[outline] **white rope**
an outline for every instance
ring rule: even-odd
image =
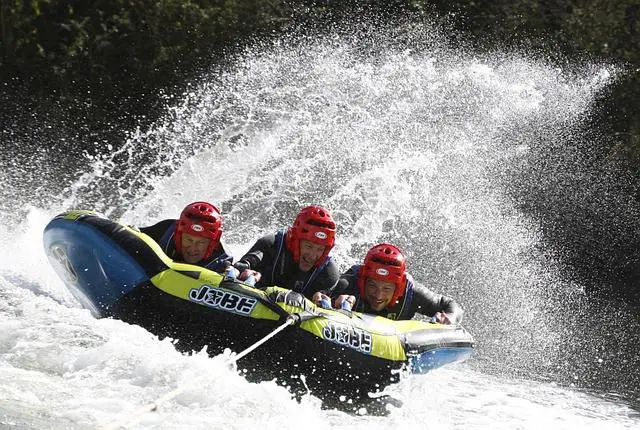
[[[294,324],[296,320],[292,317],[288,317],[284,324],[283,324],[271,333],[262,339],[238,354],[229,361],[228,364],[234,363],[248,354],[286,328],[290,325]]]
[[[174,398],[186,390],[189,386],[185,385],[167,393],[153,402],[143,406],[122,417],[118,420],[111,423],[103,427],[102,430],[113,430],[121,428],[126,428],[139,422],[142,417],[145,413],[155,411],[163,404]],[[289,326],[295,323],[296,319],[290,315],[286,321],[272,332],[260,340],[225,362],[224,365],[228,365],[233,364],[263,344]]]

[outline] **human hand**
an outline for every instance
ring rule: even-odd
[[[334,303],[334,307],[337,309],[342,309],[343,307],[343,302],[347,301],[350,305],[350,308],[354,308],[352,307],[355,306],[356,300],[355,296],[351,295],[341,295],[336,298],[336,299]]]
[[[235,268],[233,266],[229,265],[230,266],[227,266],[224,273],[225,279],[237,279],[238,276],[240,272]]]
[[[437,312],[434,316],[435,320],[437,323],[449,325],[452,324],[448,314],[444,312]]]
[[[330,297],[325,294],[321,292],[317,292],[312,296],[312,300],[315,305],[326,309],[331,308],[331,304]]]
[[[248,269],[244,269],[238,276],[238,280],[242,281],[246,280],[249,276],[253,276],[254,277],[256,284],[261,278],[261,273],[254,270]]]

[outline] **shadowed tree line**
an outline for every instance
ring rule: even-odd
[[[0,73],[3,83],[3,113],[11,118],[16,114],[6,110],[28,111],[45,119],[52,117],[65,122],[82,120],[80,125],[93,130],[120,128],[131,129],[134,124],[152,120],[164,103],[162,95],[179,93],[192,77],[251,39],[275,34],[305,22],[328,20],[367,13],[402,15],[417,11],[440,17],[462,34],[491,45],[517,45],[532,39],[552,44],[568,53],[579,52],[627,62],[631,71],[640,68],[639,0],[534,0],[515,2],[504,0],[327,0],[323,1],[285,0],[3,0],[0,7]],[[630,146],[618,149],[620,153],[637,158],[638,137],[640,133],[640,110],[635,102],[640,94],[638,72],[612,89],[617,111],[611,113],[615,130],[625,136]]]
[[[528,43],[532,49],[542,47],[545,54],[555,51],[570,57],[577,55],[594,59],[614,62],[626,69],[625,75],[610,88],[598,111],[603,116],[602,121],[615,133],[619,134],[621,138],[612,155],[631,161],[636,172],[640,174],[640,105],[636,102],[640,96],[640,0],[544,0],[512,2],[504,0],[490,1],[444,0],[442,1],[414,2],[428,4],[444,15],[459,15],[450,20],[457,29],[465,34],[471,33],[479,40],[492,45],[496,44],[520,47]]]
[[[616,284],[619,291],[633,291],[640,303],[640,291],[635,280],[640,274],[640,243],[633,237],[634,211],[638,206],[636,189],[640,180],[640,0],[362,0],[1,0],[0,13],[0,157],[4,159],[25,153],[24,148],[46,149],[50,155],[70,159],[83,151],[98,152],[121,143],[125,133],[138,126],[145,128],[161,114],[171,96],[179,96],[196,77],[201,76],[213,65],[223,65],[232,54],[253,41],[292,31],[305,31],[310,35],[344,19],[357,23],[375,17],[382,20],[428,17],[451,29],[451,43],[461,40],[479,50],[516,49],[566,65],[586,60],[611,61],[626,69],[619,79],[603,93],[591,119],[595,129],[612,138],[604,141],[595,136],[589,162],[594,170],[602,168],[609,184],[631,184],[624,194],[636,196],[623,227],[607,224],[603,219],[615,217],[619,202],[613,202],[611,212],[594,219],[595,206],[565,203],[561,194],[554,201],[546,189],[532,189],[523,209],[546,220],[543,230],[551,242],[568,251],[562,258],[593,284]],[[609,231],[623,228],[624,233]]]
[[[435,8],[460,33],[473,35],[479,49],[491,49],[497,46],[511,47],[528,52],[534,57],[550,58],[563,66],[591,60],[613,63],[624,70],[614,84],[609,86],[596,102],[578,148],[554,151],[538,148],[537,160],[541,164],[521,173],[523,179],[516,182],[513,192],[523,211],[539,219],[547,251],[569,269],[565,272],[599,297],[622,300],[640,307],[640,164],[640,39],[640,0],[546,0],[511,2],[501,0],[493,1],[443,0],[423,3]]]
[[[17,111],[28,111],[41,120],[83,128],[95,132],[129,129],[146,118],[150,121],[157,115],[164,94],[179,93],[191,76],[223,56],[241,38],[278,27],[288,9],[280,1],[258,0],[217,1],[187,0],[2,0],[0,23],[2,63],[0,70],[9,105]],[[5,114],[11,119],[16,111]]]

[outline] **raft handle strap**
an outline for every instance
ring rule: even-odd
[[[321,314],[315,313],[309,310],[307,310],[300,312],[292,314],[291,314],[287,317],[287,321],[292,320],[295,325],[297,326],[306,321],[322,316]]]

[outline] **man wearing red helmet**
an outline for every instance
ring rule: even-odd
[[[286,233],[282,231],[262,237],[253,246],[234,266],[241,271],[239,279],[245,279],[250,275],[255,275],[257,282],[256,286],[260,288],[275,285],[301,293],[309,299],[318,291],[328,291],[336,285],[339,277],[338,268],[328,255],[335,242],[336,225],[327,209],[319,206],[309,206],[300,210],[293,224]]]
[[[344,301],[349,301],[355,311],[378,315],[395,320],[404,320],[411,319],[416,313],[435,318],[436,322],[447,324],[458,324],[462,318],[463,310],[453,299],[433,292],[421,285],[414,283],[413,278],[406,271],[405,257],[398,248],[393,245],[384,243],[375,246],[369,250],[365,258],[364,264],[354,266],[342,275],[338,284],[331,294],[335,299],[335,308],[341,308]]]
[[[232,263],[232,256],[225,251],[221,242],[222,228],[222,217],[220,211],[210,203],[204,202],[194,202],[184,208],[178,220],[174,219],[163,220],[152,226],[140,228],[140,231],[148,235],[156,241],[167,255],[176,261],[197,265],[220,273],[224,272],[225,268]]]

